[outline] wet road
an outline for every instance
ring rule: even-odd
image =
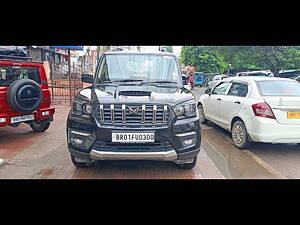
[[[64,107],[56,107],[56,115],[53,122],[50,127],[45,133],[39,134],[34,133],[29,126],[24,124],[17,128],[0,128],[0,158],[5,159],[5,163],[0,166],[0,178],[13,179],[57,179],[68,179],[72,178],[77,179],[168,179],[209,179],[214,178],[223,179],[224,177],[206,154],[204,150],[200,152],[196,167],[192,170],[184,170],[180,169],[174,164],[170,162],[140,161],[112,161],[100,162],[91,168],[76,168],[71,162],[66,143],[66,119],[69,109]]]
[[[203,137],[202,147],[210,158],[217,166],[224,176],[228,178],[300,178],[300,145],[282,144],[277,144],[255,143],[248,149],[242,151],[234,147],[231,138],[231,134],[225,130],[211,123],[206,124],[208,125],[202,125],[203,129],[202,133]],[[205,88],[196,88],[194,93],[197,98],[204,93]]]

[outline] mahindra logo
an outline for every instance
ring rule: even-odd
[[[32,93],[32,91],[31,90],[27,90],[26,94],[27,92],[27,95],[31,95]]]
[[[137,115],[139,113],[140,107],[138,107],[134,109],[132,109],[132,108],[128,106],[129,112],[129,113],[133,115]]]

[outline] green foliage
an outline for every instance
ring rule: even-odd
[[[180,59],[181,63],[185,64],[186,65],[191,65],[196,67],[196,71],[199,71],[209,73],[222,73],[227,70],[227,65],[224,61],[224,57],[218,53],[218,51],[208,49],[203,46],[184,46],[181,51]]]
[[[222,73],[228,69],[232,71],[263,70],[270,70],[276,74],[281,70],[294,69],[300,69],[300,46],[183,46],[180,57],[181,63],[187,65],[191,65],[196,67],[198,71]]]

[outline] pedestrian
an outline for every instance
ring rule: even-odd
[[[190,73],[189,76],[189,82],[191,86],[191,90],[195,89],[194,88],[194,77],[192,73]]]

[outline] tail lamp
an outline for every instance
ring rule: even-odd
[[[252,105],[253,113],[254,111],[255,116],[268,118],[275,119],[276,119],[276,118],[270,106],[265,102],[261,103],[259,103]]]

